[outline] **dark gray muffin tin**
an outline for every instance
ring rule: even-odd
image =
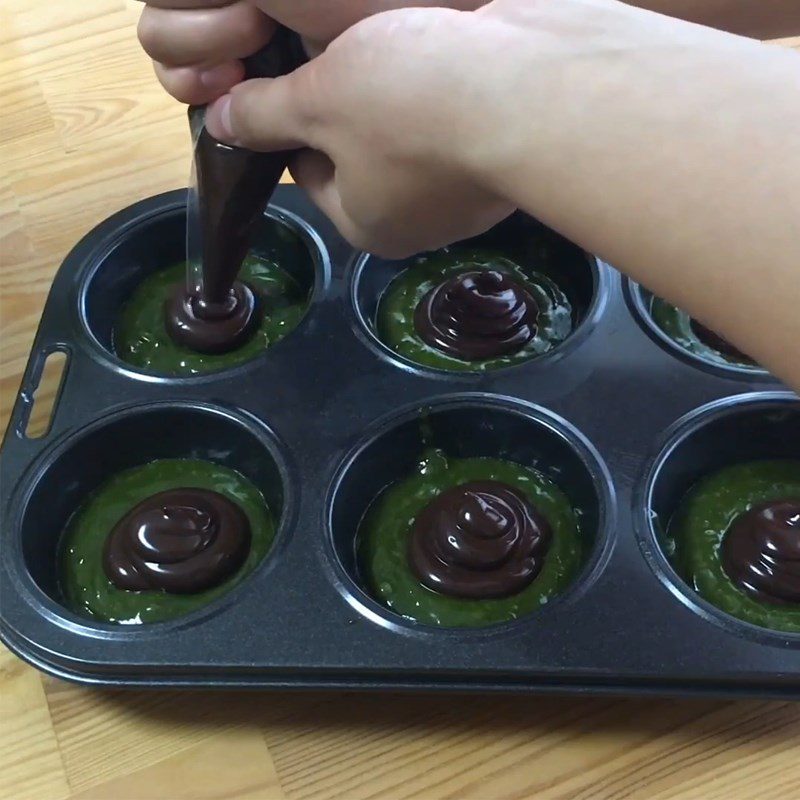
[[[800,635],[771,632],[734,619],[704,602],[677,577],[659,548],[656,530],[696,478],[729,462],[800,454],[800,401],[768,376],[705,365],[681,356],[652,331],[639,288],[529,218],[518,214],[489,234],[489,240],[558,278],[575,305],[579,328],[561,347],[539,359],[484,375],[427,371],[390,354],[371,331],[377,300],[400,265],[354,253],[296,187],[281,186],[268,213],[300,233],[314,254],[315,274],[296,276],[313,288],[311,308],[296,331],[252,362],[198,378],[163,378],[136,372],[112,355],[112,328],[122,303],[143,276],[184,258],[185,191],[176,191],[138,203],[103,222],[76,246],[56,275],[2,448],[0,467],[0,634],[21,657],[49,673],[86,683],[110,685],[684,693],[794,697],[800,690]],[[361,585],[354,553],[354,534],[367,505],[388,484],[408,474],[421,453],[423,428],[430,429],[430,441],[455,456],[497,456],[535,465],[555,478],[579,510],[594,547],[584,571],[567,592],[535,613],[512,623],[474,630],[435,629],[397,617],[370,598]],[[75,615],[60,603],[57,569],[58,540],[70,516],[92,490],[117,471],[163,457],[207,458],[237,469],[260,487],[280,522],[275,547],[254,574],[218,601],[182,619],[141,626],[110,626]],[[36,441],[23,435],[44,358],[58,349],[70,356],[50,432]]]

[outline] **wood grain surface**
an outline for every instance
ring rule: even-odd
[[[109,691],[84,689],[44,677],[0,648],[0,797],[4,800],[110,800],[259,798],[291,800],[437,798],[467,799],[618,800],[701,800],[751,798],[783,800],[800,797],[800,705],[782,703],[527,697],[440,697],[380,695]],[[139,4],[122,0],[1,0],[0,19],[0,422],[4,428],[52,275],[74,242],[104,217],[135,200],[185,184],[189,167],[185,113],[161,93],[134,38]]]

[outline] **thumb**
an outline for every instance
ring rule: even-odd
[[[208,106],[206,114],[206,127],[213,137],[224,143],[257,151],[272,151],[291,150],[315,145],[310,136],[314,119],[317,115],[308,87],[314,84],[306,75],[312,65],[308,64],[294,72],[276,79],[253,79],[236,85],[231,91]]]

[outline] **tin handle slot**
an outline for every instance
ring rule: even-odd
[[[24,436],[29,439],[38,439],[44,437],[51,429],[66,374],[69,357],[68,351],[58,349],[47,353],[38,375],[38,379],[30,394],[30,410],[24,426]]]

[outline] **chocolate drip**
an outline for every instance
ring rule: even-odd
[[[120,589],[133,591],[160,590],[177,594],[188,594],[201,592],[221,584],[241,567],[249,552],[251,536],[249,519],[241,508],[225,496],[209,490],[190,488],[182,488],[162,492],[145,499],[119,520],[106,540],[104,551],[104,569],[110,581]]]
[[[721,557],[724,570],[736,585],[757,599],[769,603],[781,605],[800,602],[800,500],[777,500],[758,505],[736,518],[723,539],[721,550]]]
[[[756,364],[753,360],[734,346],[720,335],[703,325],[696,320],[692,319],[690,324],[693,332],[701,342],[728,358],[741,363]]]
[[[518,593],[533,581],[541,569],[552,538],[552,531],[548,522],[521,492],[501,482],[487,480],[468,482],[451,488],[441,493],[421,511],[414,523],[409,544],[409,564],[423,584],[436,592],[457,597],[479,599],[506,597]]]
[[[185,287],[176,287],[176,294],[165,306],[165,322],[168,333],[179,343],[203,353],[223,353],[237,348],[259,323],[259,308],[249,288],[235,283],[241,265],[251,246],[253,232],[289,161],[290,153],[257,153],[219,143],[202,127],[195,151],[195,162],[202,247],[202,290],[198,297]],[[266,48],[245,62],[247,78],[274,78],[292,71],[304,61],[302,46],[296,36],[284,28],[279,28]],[[195,107],[188,110],[193,120],[203,110]],[[226,313],[231,324],[222,324]]]
[[[426,343],[454,357],[469,361],[493,358],[517,352],[535,337],[537,329],[538,308],[536,302],[524,285],[503,273],[495,270],[471,270],[459,274],[434,288],[422,299],[415,310],[414,321],[416,331]]]

